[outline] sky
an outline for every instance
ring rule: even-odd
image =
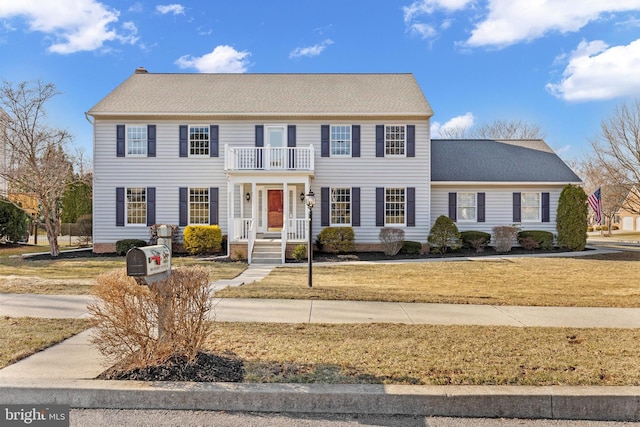
[[[432,119],[432,138],[436,138],[453,126],[474,129],[496,120],[522,121],[540,126],[546,142],[568,162],[592,153],[590,142],[599,132],[601,122],[613,115],[616,107],[640,99],[640,0],[230,0],[137,1],[107,0],[0,0],[0,80],[11,83],[36,80],[54,84],[60,93],[48,105],[47,125],[68,130],[73,136],[73,149],[92,156],[92,127],[83,114],[142,66],[153,73],[413,73],[435,113]]]

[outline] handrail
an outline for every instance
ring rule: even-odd
[[[281,232],[281,262],[283,265],[286,261],[286,256],[287,236],[288,232],[287,231],[287,220],[283,221],[283,226]]]
[[[250,223],[248,237],[248,241],[247,260],[250,265],[252,261],[252,254],[256,237],[256,230],[254,225],[255,221],[251,218]]]

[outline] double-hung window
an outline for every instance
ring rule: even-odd
[[[199,126],[189,126],[189,156],[209,156],[210,138],[209,131],[210,129],[208,125],[203,126],[197,125]]]
[[[385,156],[405,156],[406,138],[406,125],[385,125]]]
[[[405,193],[405,188],[385,188],[385,225],[405,225],[406,200]]]
[[[457,221],[476,221],[477,217],[477,197],[476,193],[462,193],[458,192],[457,195]]]
[[[189,224],[209,224],[209,188],[189,188]]]
[[[147,156],[147,125],[126,125],[126,150],[127,156]]]
[[[330,193],[330,225],[351,225],[351,188],[331,188]]]
[[[128,225],[146,225],[147,219],[147,201],[146,188],[142,187],[143,188],[127,188],[126,193],[126,220]]]
[[[521,195],[521,217],[523,222],[537,222],[541,221],[541,193],[527,193],[523,192]]]
[[[351,144],[352,140],[351,133],[351,125],[331,125],[330,130],[330,144],[331,156],[351,156]]]

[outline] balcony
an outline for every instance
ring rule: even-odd
[[[302,147],[273,147],[269,146],[261,147],[242,147],[225,145],[225,171],[303,171],[314,172],[314,149],[313,145]]]

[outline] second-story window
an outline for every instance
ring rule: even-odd
[[[332,125],[330,128],[330,144],[331,156],[351,156],[351,125]]]
[[[385,156],[404,156],[405,152],[406,134],[404,125],[385,125]]]
[[[189,156],[209,156],[210,139],[209,132],[209,126],[189,126]]]
[[[127,156],[147,156],[147,125],[128,125],[126,128],[126,150]]]

